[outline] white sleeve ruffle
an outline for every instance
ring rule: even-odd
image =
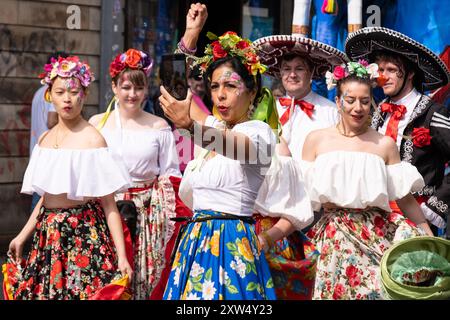
[[[387,170],[387,188],[389,200],[395,200],[400,199],[412,192],[416,192],[421,190],[425,185],[423,178],[419,172],[416,167],[407,162],[402,161],[402,162],[395,164],[386,166]]]
[[[298,164],[290,157],[279,156],[277,155],[273,157],[271,165],[265,177],[265,179],[259,191],[255,204],[255,211],[265,216],[278,217],[282,217],[288,219],[299,231],[312,223],[314,217],[309,196],[306,192],[301,171]]]

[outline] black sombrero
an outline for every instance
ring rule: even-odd
[[[347,55],[351,60],[356,61],[359,59],[366,59],[372,62],[376,51],[390,51],[401,55],[413,63],[419,70],[423,72],[423,80],[422,87],[424,91],[436,89],[446,85],[449,81],[450,76],[449,71],[443,61],[435,54],[425,46],[401,33],[387,28],[379,27],[367,27],[349,34],[345,44],[345,50]]]
[[[293,35],[273,35],[254,40],[253,45],[256,49],[262,63],[268,67],[266,74],[277,77],[279,73],[280,64],[284,55],[289,54],[298,54],[307,58],[313,63],[315,67],[314,71],[313,78],[322,78],[326,72],[331,70],[334,66],[348,62],[346,55],[341,51],[331,46],[309,38]]]

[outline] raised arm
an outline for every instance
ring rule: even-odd
[[[197,44],[198,38],[201,32],[206,21],[208,15],[206,5],[199,3],[192,4],[186,16],[186,29],[184,35],[180,41],[179,48],[181,52],[190,54],[195,53]]]

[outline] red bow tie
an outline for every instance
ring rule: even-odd
[[[309,118],[312,118],[313,113],[314,109],[314,105],[303,100],[298,99],[294,99],[294,106],[299,106],[303,112],[305,112]],[[288,120],[290,115],[290,107],[292,103],[292,99],[290,98],[279,98],[280,105],[284,107],[288,107],[288,108],[283,114],[280,118],[280,122],[283,126]]]
[[[381,111],[383,112],[387,112],[391,114],[391,117],[395,117],[394,118],[399,120],[402,119],[407,110],[405,106],[403,105],[399,105],[392,103],[385,103],[381,104]]]
[[[387,127],[385,135],[391,137],[396,143],[397,139],[398,131],[398,126],[399,122],[404,116],[407,110],[405,106],[403,105],[399,105],[391,103],[385,103],[381,104],[381,111],[384,112],[390,113],[390,118]]]

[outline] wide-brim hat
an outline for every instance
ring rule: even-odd
[[[313,78],[320,78],[324,76],[326,71],[330,71],[334,66],[348,62],[348,58],[346,57],[345,53],[331,46],[315,40],[301,36],[293,35],[273,35],[254,40],[253,45],[256,49],[262,63],[268,67],[266,74],[276,77],[279,76],[281,61],[286,54],[297,54],[306,58],[314,65],[314,69]]]
[[[373,62],[376,51],[388,51],[396,53],[404,57],[413,63],[423,74],[422,88],[424,91],[431,90],[444,86],[449,82],[450,76],[448,68],[440,58],[425,46],[401,33],[390,29],[381,27],[367,27],[349,34],[345,44],[345,50],[347,55],[351,60],[356,61],[359,59],[365,59]]]

